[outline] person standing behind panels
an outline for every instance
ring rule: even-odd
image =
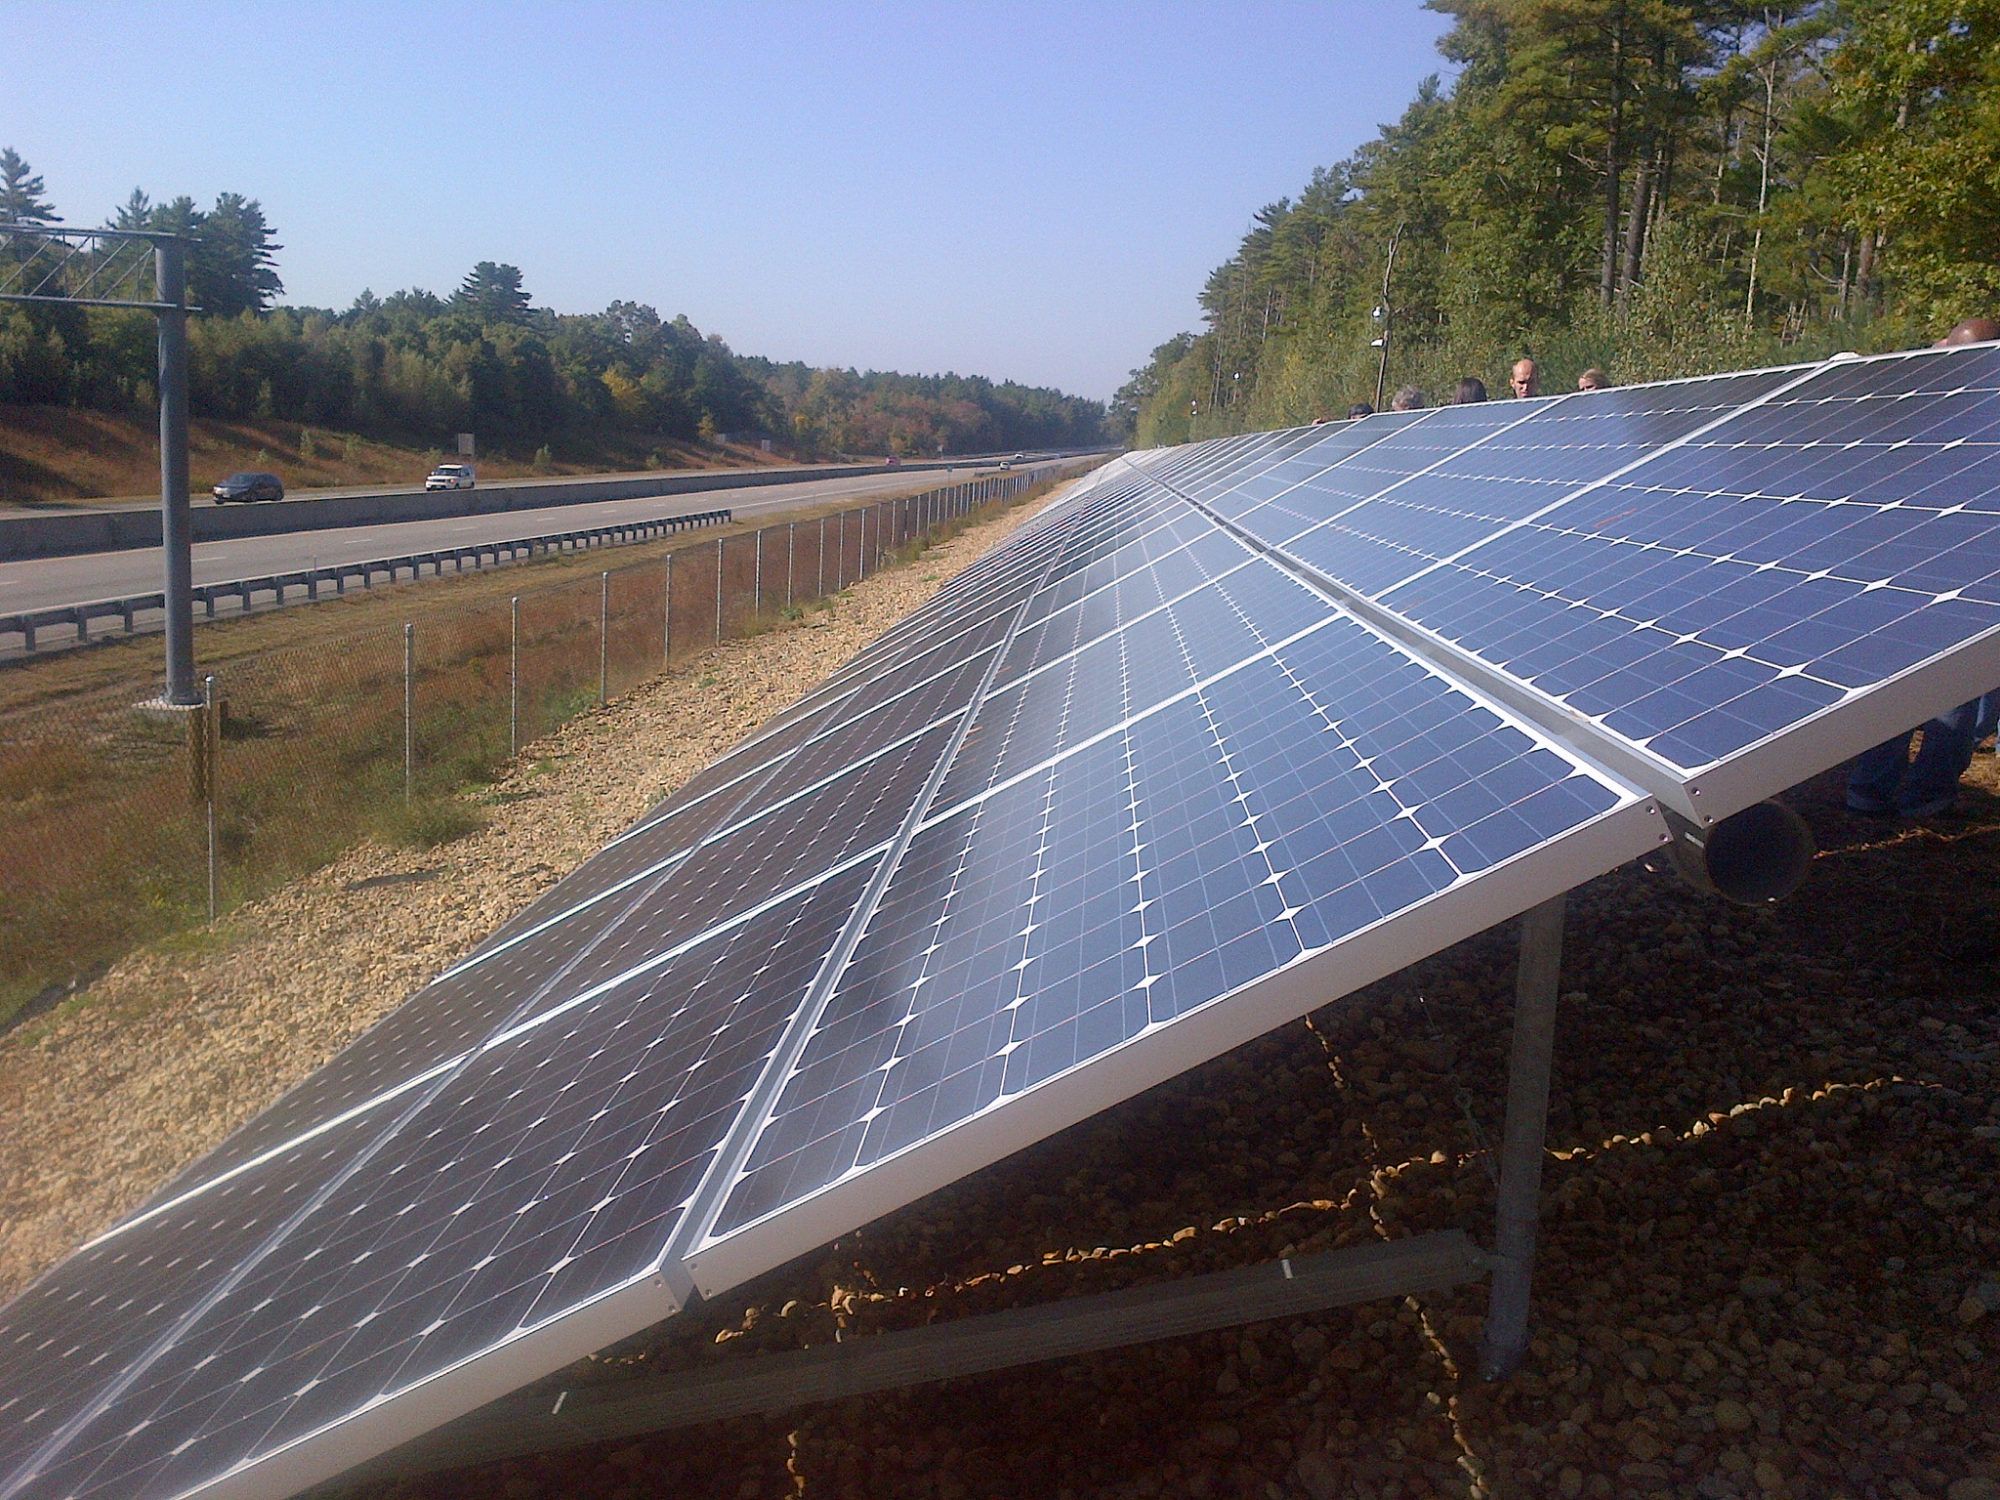
[[[1510,372],[1510,385],[1514,398],[1531,398],[1540,395],[1538,367],[1532,358],[1523,356],[1514,363]]]
[[[1974,748],[2000,717],[2000,690],[1996,690],[1922,724],[1922,741],[1913,760],[1908,752],[1917,729],[1907,730],[1859,756],[1851,768],[1845,804],[1851,811],[1873,815],[1895,813],[1918,820],[1949,813],[1955,805],[1958,782],[1970,763]],[[1985,318],[1967,318],[1955,325],[1937,344],[1937,348],[2000,340],[2000,322]]]
[[[1421,410],[1425,405],[1425,396],[1421,389],[1412,385],[1405,385],[1397,390],[1392,400],[1392,411],[1403,412]]]
[[[1578,391],[1587,391],[1607,389],[1612,384],[1603,368],[1593,366],[1586,369],[1579,375],[1577,385]]]
[[[1458,382],[1454,395],[1452,404],[1466,404],[1484,402],[1488,399],[1488,394],[1483,382],[1476,377],[1466,376]]]

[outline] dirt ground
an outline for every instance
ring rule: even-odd
[[[1512,1382],[1486,1386],[1471,1370],[1483,1285],[367,1489],[373,1500],[564,1496],[1280,1497],[1829,1496],[2000,1500],[2000,912],[2000,773],[1981,755],[1957,815],[1919,826],[1846,814],[1835,772],[1793,794],[1821,847],[1804,889],[1784,903],[1752,910],[1698,896],[1660,864],[1631,864],[1569,899],[1532,1353]],[[655,1339],[562,1375],[563,1383],[623,1379],[1071,1295],[1452,1226],[1491,1244],[1490,1149],[1499,1137],[1514,958],[1511,927],[1474,938],[665,1324]],[[495,793],[486,830],[423,856],[368,850],[231,918],[214,939],[121,964],[82,1008],[0,1043],[0,1110],[28,1126],[0,1137],[0,1279],[13,1286],[115,1216],[546,886],[662,794],[997,540],[1011,517],[855,589],[826,624],[733,643],[565,732]],[[732,686],[726,714],[693,685],[709,675]]]

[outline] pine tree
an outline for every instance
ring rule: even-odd
[[[153,228],[155,209],[149,197],[142,189],[135,187],[127,201],[117,209],[109,227],[119,230],[134,231],[144,231]]]
[[[0,223],[29,224],[53,224],[61,222],[61,216],[54,212],[53,205],[40,197],[46,187],[41,176],[33,174],[27,162],[12,148],[0,148]]]
[[[275,251],[284,247],[274,242],[258,201],[235,193],[223,193],[203,219],[192,257],[191,279],[197,303],[211,316],[236,316],[246,311],[265,312],[284,287],[274,269]]]
[[[481,261],[470,272],[453,299],[459,306],[489,323],[527,323],[531,298],[522,285],[522,274],[519,268],[509,264]]]

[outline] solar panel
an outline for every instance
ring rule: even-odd
[[[2000,351],[1971,349],[1834,365],[1695,437],[1383,594],[1383,602],[1665,760],[1690,777],[2000,628],[2000,503],[1994,395],[2000,394]],[[1998,683],[1989,654],[1956,676],[1961,699]],[[1897,706],[1887,724],[1856,721],[1860,734],[1880,739],[1909,709]]]
[[[1090,478],[658,808],[134,1215],[0,1310],[0,1493],[32,1497],[290,1493],[757,1272],[1654,846],[1666,835],[1660,805],[1699,819],[1740,807],[2000,680],[2000,352],[1973,348],[1376,418],[1128,455]]]

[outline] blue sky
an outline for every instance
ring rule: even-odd
[[[515,262],[538,303],[577,313],[628,297],[722,335],[739,351],[819,364],[991,374],[1104,398],[1166,337],[1197,324],[1196,294],[1207,272],[1232,252],[1256,207],[1297,189],[1402,112],[1421,76],[1437,70],[1442,19],[1409,0],[1325,3],[867,5],[753,4],[80,4],[9,0],[0,140],[28,158],[68,223],[101,223],[136,185],[158,198],[235,191],[260,199],[279,236],[287,302],[345,307],[362,288],[452,290],[477,259]]]

